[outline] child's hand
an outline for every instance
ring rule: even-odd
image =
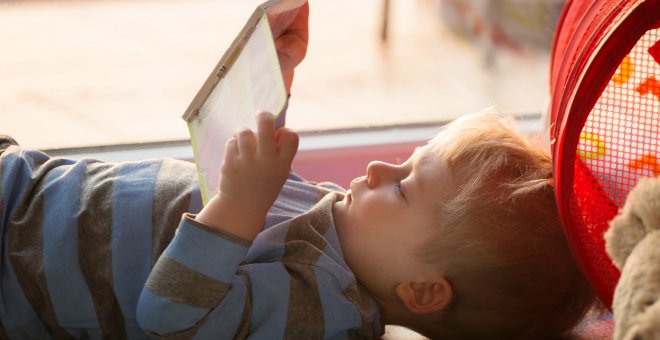
[[[198,215],[196,219],[205,224],[231,233],[251,241],[261,231],[265,222],[266,214],[274,202],[289,174],[292,161],[297,151],[298,143],[298,134],[286,128],[275,129],[274,117],[271,113],[263,112],[257,115],[257,133],[246,129],[235,134],[226,144],[224,158],[221,168],[221,176],[218,195],[214,196]]]
[[[247,129],[239,132],[227,142],[224,159],[221,170],[220,193],[221,198],[255,207],[265,214],[272,204],[279,193],[291,169],[291,163],[297,150],[298,142],[297,134],[286,128],[275,130],[274,118],[272,114],[266,112],[258,113],[257,120],[258,125],[256,134],[252,131]]]
[[[308,29],[309,3],[307,1],[300,9],[297,15],[285,32],[276,39],[275,43],[287,93],[290,93],[290,89],[293,81],[295,67],[303,60],[306,54],[308,43]]]

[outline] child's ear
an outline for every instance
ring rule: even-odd
[[[408,281],[399,283],[395,288],[396,294],[401,301],[410,312],[417,314],[430,314],[443,310],[448,306],[452,299],[452,288],[449,282],[441,275],[430,280],[419,282]]]

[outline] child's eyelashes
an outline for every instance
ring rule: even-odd
[[[394,186],[395,194],[404,198],[405,198],[405,193],[404,193],[402,188],[401,183],[400,181],[396,181]]]

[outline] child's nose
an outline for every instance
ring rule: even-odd
[[[377,186],[389,177],[390,177],[394,170],[394,166],[390,164],[384,162],[378,161],[373,161],[368,164],[367,169],[367,183],[368,187],[373,188]]]

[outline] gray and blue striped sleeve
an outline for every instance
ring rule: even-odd
[[[52,157],[42,152],[11,146],[0,155],[0,234],[2,238],[0,245],[1,284],[0,322],[10,338],[23,334],[31,338],[111,337],[126,338],[144,337],[135,320],[135,308],[139,295],[153,264],[173,236],[182,212],[199,210],[196,174],[193,164],[166,159],[113,164],[87,159],[78,161]]]
[[[246,299],[249,299],[248,284],[235,275],[247,252],[251,243],[233,235],[212,229],[195,221],[192,216],[186,214],[182,219],[175,237],[157,261],[144,287],[138,303],[137,316],[141,327],[153,336],[164,337],[172,336],[179,337],[192,337],[205,323],[211,311],[223,304],[232,308],[221,308],[223,322],[212,325],[220,328],[215,333],[233,338],[245,323],[244,310]]]

